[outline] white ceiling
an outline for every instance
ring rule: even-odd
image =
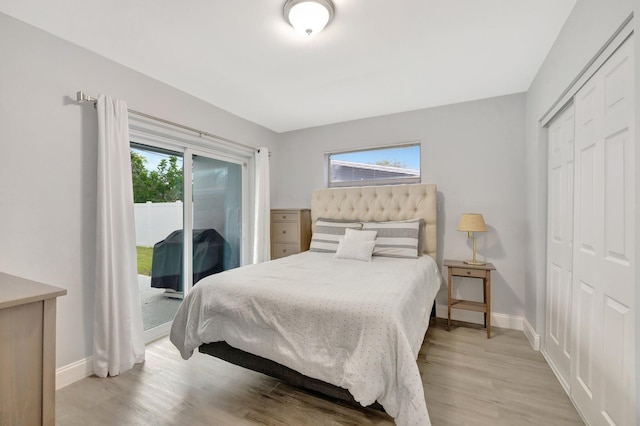
[[[244,118],[279,132],[362,118],[526,91],[577,0],[334,0],[336,12],[334,20],[320,34],[310,38],[296,33],[282,18],[283,0],[0,0],[1,11],[161,81]]]

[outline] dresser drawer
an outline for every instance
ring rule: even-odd
[[[296,222],[298,219],[298,213],[296,212],[279,212],[277,213],[273,213],[271,214],[271,218],[272,222]]]
[[[272,259],[276,259],[300,252],[298,245],[295,243],[290,244],[284,243],[272,243]]]
[[[298,240],[298,226],[297,222],[274,222],[272,225],[273,242],[278,243],[296,243]]]
[[[487,274],[485,270],[478,270],[459,268],[452,268],[451,274],[454,276],[464,276],[480,278],[485,278]]]

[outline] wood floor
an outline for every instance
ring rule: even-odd
[[[147,346],[146,362],[119,376],[107,379],[89,377],[56,392],[57,425],[329,425],[394,425],[392,419],[384,413],[369,409],[355,408],[302,391],[271,378],[227,363],[212,357],[197,353],[188,361],[184,361],[166,337]],[[486,332],[478,327],[457,324],[447,333],[445,321],[439,320],[430,326],[418,359],[423,379],[427,405],[433,426],[456,425],[583,425],[576,411],[540,353],[533,350],[521,331],[492,328],[491,339],[486,339]]]

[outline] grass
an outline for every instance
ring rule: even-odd
[[[143,275],[150,276],[151,274],[152,258],[153,248],[149,247],[137,246],[137,262],[138,274]]]

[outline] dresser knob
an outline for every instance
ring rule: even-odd
[[[282,219],[286,219],[286,215],[285,217],[283,214]]]
[[[283,230],[282,233],[285,234],[286,234],[286,230]]]
[[[470,271],[467,271],[467,275],[470,275],[471,274]]]

